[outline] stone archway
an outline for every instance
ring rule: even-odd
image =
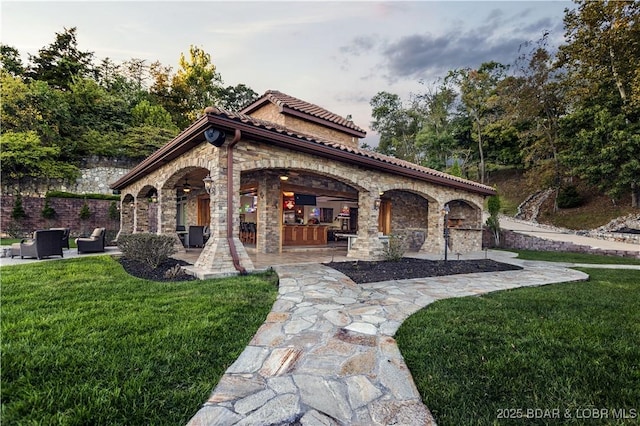
[[[449,232],[449,248],[452,253],[463,253],[472,251],[482,247],[482,208],[469,200],[459,199],[455,199],[447,202],[446,204],[449,208],[447,228]]]

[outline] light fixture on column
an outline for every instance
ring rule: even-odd
[[[376,198],[374,201],[374,210],[379,210],[379,209],[381,205],[381,200],[380,198]]]
[[[209,174],[203,178],[204,186],[207,193],[212,194],[213,190],[214,190],[213,181],[212,177]]]

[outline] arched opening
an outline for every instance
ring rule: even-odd
[[[403,240],[405,249],[409,251],[419,251],[429,236],[429,208],[432,203],[422,195],[408,190],[396,189],[392,189],[379,194],[380,200],[379,206],[378,227],[378,231],[386,236],[392,235]]]
[[[449,250],[456,253],[463,253],[475,250],[482,246],[482,209],[478,206],[465,200],[457,199],[446,203],[445,208],[448,207],[447,222],[445,225],[448,229],[449,237]]]
[[[296,168],[266,168],[241,172],[239,223],[240,239],[247,249],[262,253],[273,253],[305,247],[314,247],[319,248],[341,246],[347,247],[347,234],[355,235],[358,230],[358,190],[338,177],[312,170]]]
[[[160,191],[160,212],[158,213],[163,233],[176,233],[185,247],[203,247],[209,235],[209,227],[211,218],[210,203],[210,196],[205,187],[203,180],[210,172],[206,168],[190,166],[178,170],[166,180]]]

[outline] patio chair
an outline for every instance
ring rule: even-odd
[[[12,258],[18,255],[22,258],[27,257],[34,257],[38,259],[55,255],[63,257],[62,240],[64,232],[61,230],[38,230],[34,232],[32,239],[24,239],[19,243],[12,244],[11,255]]]
[[[62,247],[68,249],[70,248],[69,243],[70,228],[50,228],[50,230],[62,230],[63,232],[62,243]]]
[[[95,228],[90,237],[86,238],[77,238],[76,242],[78,250],[78,253],[87,253],[104,252],[105,248],[106,228]]]
[[[204,247],[204,226],[189,226],[188,243],[189,247]]]

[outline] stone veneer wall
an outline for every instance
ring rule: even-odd
[[[80,170],[79,176],[75,181],[71,181],[59,179],[44,179],[26,178],[21,181],[19,186],[22,196],[33,196],[37,197],[45,195],[47,191],[60,191],[69,192],[77,194],[89,193],[98,194],[113,194],[109,186],[114,182],[126,174],[137,163],[127,160],[96,158],[90,158],[84,162]],[[13,194],[18,187],[17,183],[3,178],[2,183],[2,194]]]
[[[280,184],[276,182],[277,170],[297,170],[301,179],[316,179],[318,184],[332,184],[334,189],[349,188],[359,191],[358,237],[348,256],[355,258],[368,259],[383,257],[383,245],[378,236],[378,211],[374,209],[374,202],[380,192],[399,190],[410,192],[429,201],[427,214],[427,239],[419,250],[438,253],[444,248],[442,238],[428,237],[441,235],[443,219],[440,214],[441,205],[452,200],[460,199],[480,208],[484,202],[481,195],[360,167],[255,141],[240,140],[234,149],[233,190],[233,211],[237,212],[240,206],[241,174],[260,170],[274,170],[271,175],[265,174],[259,180],[259,199],[258,226],[258,252],[269,252],[280,249],[282,204],[280,194]],[[161,167],[122,191],[123,197],[128,195],[136,199],[144,193],[143,189],[152,186],[158,189],[160,202],[158,208],[162,233],[175,235],[175,187],[187,172],[203,169],[208,170],[213,179],[213,190],[211,208],[211,236],[195,266],[213,273],[225,274],[234,272],[229,263],[226,236],[227,227],[231,226],[233,238],[243,265],[253,265],[238,237],[239,215],[234,213],[231,224],[226,221],[227,201],[226,193],[228,173],[226,161],[227,151],[226,146],[220,149],[214,147],[207,143],[202,143],[180,157],[165,164]]]
[[[272,104],[267,104],[250,114],[253,117],[279,124],[295,131],[309,135],[314,135],[318,137],[341,143],[345,145],[357,148],[359,143],[359,139],[338,130],[325,127],[296,117],[290,116],[280,113],[279,108]]]
[[[625,251],[598,249],[588,246],[575,244],[570,242],[548,240],[508,230],[501,230],[501,248],[543,251],[571,252],[608,255],[633,258],[640,258],[640,252],[636,251]],[[494,248],[493,237],[491,232],[485,229],[483,233],[483,246],[487,248]]]

